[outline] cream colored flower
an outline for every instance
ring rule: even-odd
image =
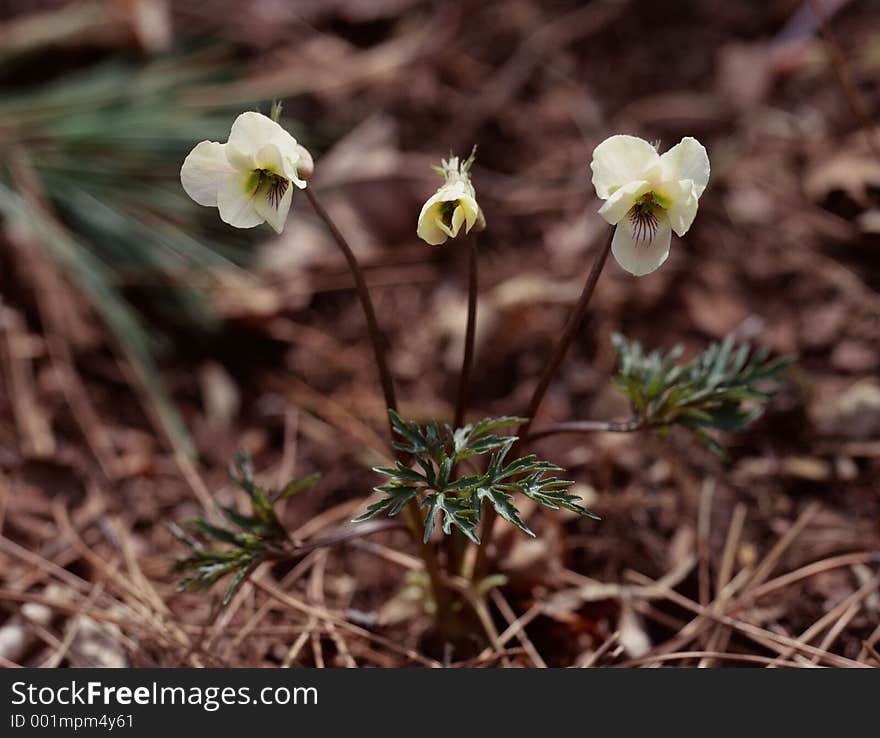
[[[475,191],[470,179],[470,170],[476,154],[472,153],[470,157],[462,163],[457,157],[452,157],[448,160],[443,160],[437,170],[445,179],[444,184],[425,203],[419,216],[417,231],[418,236],[430,245],[438,245],[443,243],[449,238],[454,238],[459,234],[462,224],[468,234],[476,224],[479,231],[485,224],[482,214],[475,198]]]
[[[308,175],[311,158],[289,133],[268,117],[255,112],[244,112],[233,122],[227,143],[201,141],[186,158],[181,168],[181,183],[188,195],[200,205],[218,208],[220,219],[236,228],[250,228],[266,222],[278,233],[282,232],[292,200],[293,185],[302,189],[307,187],[303,177]]]
[[[610,224],[617,226],[612,240],[612,253],[623,269],[637,276],[648,274],[660,267],[668,256],[672,231],[681,237],[687,232],[696,215],[699,200],[709,180],[710,167],[706,149],[695,139],[687,136],[661,156],[648,141],[628,135],[613,135],[594,148],[592,164],[592,181],[598,196],[605,201],[599,212]]]

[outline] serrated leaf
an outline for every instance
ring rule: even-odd
[[[474,425],[470,434],[471,438],[476,439],[483,435],[503,427],[519,426],[527,422],[529,419],[515,416],[503,416],[496,418],[485,418]]]
[[[235,593],[244,582],[263,560],[258,558],[253,560],[245,567],[240,569],[234,576],[223,598],[223,606],[228,605]]]
[[[235,459],[230,474],[248,492],[251,506],[250,514],[243,513],[232,507],[220,505],[220,510],[233,528],[220,527],[200,518],[190,521],[190,527],[205,538],[218,545],[207,547],[175,526],[169,526],[175,536],[190,547],[193,555],[176,563],[175,570],[188,573],[177,589],[205,590],[225,576],[233,575],[226,592],[224,604],[260,563],[267,560],[287,557],[288,535],[275,513],[274,504],[284,497],[310,487],[317,481],[317,475],[289,483],[278,493],[267,493],[253,481],[253,472],[246,454],[238,454]]]
[[[275,500],[287,499],[301,492],[311,488],[319,481],[321,476],[318,472],[300,480],[293,480],[288,483],[275,498]]]
[[[414,470],[408,468],[398,462],[397,468],[383,467],[375,467],[373,471],[390,477],[394,479],[407,482],[423,483],[427,481],[424,475]]]
[[[475,489],[482,481],[483,477],[475,475],[469,475],[471,476],[462,477],[445,485],[443,489],[445,493],[470,491]]]
[[[461,504],[449,498],[444,493],[436,492],[427,496],[422,503],[422,507],[427,509],[424,521],[425,534],[423,539],[425,543],[429,541],[437,522],[438,515],[442,512],[443,516],[441,526],[444,533],[449,534],[453,526],[457,528],[476,544],[480,543],[475,531],[480,512],[469,506]]]
[[[599,520],[599,517],[580,504],[581,499],[578,495],[569,494],[558,484],[559,480],[544,480],[532,478],[522,484],[520,488],[523,494],[542,505],[554,509],[564,508],[576,512],[581,515]]]
[[[386,497],[368,506],[366,511],[358,517],[354,518],[352,522],[356,523],[363,522],[372,518],[382,512],[386,512],[389,516],[393,516],[399,513],[411,499],[415,497],[420,488],[412,486],[385,486],[387,487],[377,488],[386,493]]]
[[[442,493],[431,493],[421,503],[421,508],[427,508],[423,523],[424,531],[423,542],[427,543],[431,537],[436,524],[436,520],[440,507],[440,501],[442,497]]]
[[[456,461],[462,461],[477,455],[482,455],[503,447],[512,439],[517,440],[513,437],[486,436],[471,444],[467,445],[456,453]]]
[[[762,383],[778,381],[779,375],[794,359],[789,356],[767,362],[767,349],[752,350],[745,344],[737,346],[732,336],[726,337],[722,342],[710,344],[703,352],[687,363],[678,363],[681,353],[680,346],[665,354],[655,351],[646,355],[638,342],[630,342],[618,333],[611,338],[618,356],[618,374],[613,381],[614,386],[628,398],[641,425],[666,430],[672,425],[680,424],[695,432],[702,427],[731,432],[742,430],[758,417],[770,394],[770,389],[765,389]],[[700,440],[716,450],[717,442],[700,435]],[[753,403],[755,407],[744,407],[742,403]]]
[[[483,487],[477,489],[476,493],[479,500],[489,500],[496,511],[502,518],[513,524],[528,535],[534,538],[534,533],[526,526],[519,516],[519,512],[512,502],[513,496],[496,487]]]
[[[232,544],[236,544],[236,536],[232,531],[212,525],[202,518],[198,518],[190,521],[190,525],[200,531],[211,540]]]

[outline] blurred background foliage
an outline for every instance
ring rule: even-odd
[[[182,195],[179,180],[180,164],[199,140],[225,140],[232,120],[242,109],[257,109],[266,102],[234,94],[218,101],[210,90],[229,90],[242,80],[244,70],[230,44],[183,41],[190,51],[171,49],[165,3],[83,2],[35,14],[6,29],[0,62],[0,214],[27,234],[30,245],[42,249],[76,285],[108,327],[176,447],[192,452],[190,441],[155,368],[155,357],[166,343],[158,326],[189,332],[216,331],[220,321],[205,292],[220,289],[232,279],[247,280],[246,266],[258,233],[226,228],[215,215]],[[102,28],[111,38],[132,36],[133,47],[124,55],[108,55],[93,48],[82,60],[65,52],[64,44],[101,40]],[[58,54],[59,64],[41,80],[28,79],[29,61],[45,53]]]

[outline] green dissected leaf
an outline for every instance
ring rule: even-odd
[[[398,463],[397,467],[393,468],[389,467],[376,467],[372,470],[396,480],[418,483],[422,483],[426,482],[426,476],[406,467],[402,463]]]
[[[278,494],[275,500],[287,499],[301,492],[311,488],[320,480],[321,475],[317,473],[300,480],[293,480],[286,485]]]
[[[368,506],[366,512],[352,520],[356,523],[368,520],[383,512],[390,516],[398,514],[411,499],[415,498],[421,488],[413,486],[395,485],[390,485],[376,488],[379,491],[386,493],[386,497]]]
[[[424,453],[427,449],[419,427],[416,423],[408,423],[401,418],[398,413],[389,408],[388,413],[394,432],[406,441],[406,443],[399,442],[395,442],[394,446],[400,450],[413,454]]]
[[[244,582],[255,570],[262,562],[262,558],[257,556],[253,558],[244,566],[238,568],[231,581],[224,595],[222,605],[228,605],[235,593]]]
[[[527,419],[510,416],[504,416],[499,418],[486,418],[473,425],[468,425],[455,431],[453,437],[453,447],[456,461],[460,461],[501,448],[508,443],[512,443],[516,438],[508,436],[504,437],[494,435],[492,431],[505,427],[522,425]]]
[[[390,478],[389,483],[375,489],[386,496],[370,505],[355,522],[367,520],[381,513],[395,515],[414,500],[424,512],[425,541],[429,540],[438,526],[448,535],[455,527],[474,542],[480,542],[476,533],[484,503],[491,504],[501,517],[529,535],[534,535],[522,520],[514,502],[516,492],[528,494],[547,507],[570,509],[595,518],[579,504],[577,496],[567,494],[564,488],[571,484],[552,477],[544,478],[546,474],[562,471],[560,467],[531,455],[508,461],[508,456],[516,441],[516,437],[492,435],[495,429],[523,424],[524,419],[516,417],[489,418],[456,430],[433,421],[424,427],[405,421],[392,410],[389,414],[394,431],[406,441],[397,445],[407,449],[413,461],[422,471],[418,472],[398,461],[394,467],[377,467],[375,471]],[[466,459],[473,473],[456,477],[458,463]],[[475,457],[485,457],[485,471],[481,473]]]
[[[601,519],[580,504],[581,498],[566,491],[574,482],[552,478],[543,478],[539,475],[535,475],[515,487],[532,500],[552,509],[564,508],[575,512],[581,515],[595,519]]]
[[[519,426],[527,422],[527,418],[515,416],[503,416],[496,418],[486,418],[474,424],[470,433],[471,438],[477,438],[490,432],[504,427]]]
[[[510,439],[517,440],[512,437],[501,437],[489,435],[468,443],[462,449],[457,452],[455,457],[456,461],[462,461],[472,457],[482,455],[503,447],[507,444]]]
[[[231,527],[221,527],[201,518],[190,521],[189,528],[217,546],[205,546],[197,538],[173,524],[169,526],[172,533],[191,550],[191,556],[177,562],[174,570],[188,574],[178,585],[178,590],[205,590],[230,573],[233,577],[224,597],[225,605],[238,588],[263,561],[289,557],[288,549],[289,538],[273,507],[279,500],[313,486],[317,480],[317,475],[289,482],[278,492],[265,491],[254,479],[253,467],[249,456],[243,452],[236,455],[230,473],[235,482],[248,493],[251,506],[250,514],[243,513],[232,507],[223,506],[219,508]]]
[[[234,508],[227,506],[220,506],[220,510],[231,523],[243,530],[251,530],[262,523],[256,516],[248,516],[241,513]]]
[[[618,374],[612,382],[631,402],[634,412],[643,426],[654,427],[663,431],[676,424],[689,428],[710,449],[722,455],[721,445],[706,431],[735,432],[744,429],[760,416],[764,405],[780,381],[780,374],[794,361],[793,357],[783,357],[768,361],[766,349],[751,350],[747,344],[737,346],[732,336],[710,346],[690,362],[678,363],[683,351],[679,346],[664,354],[657,351],[645,354],[640,344],[617,334],[612,338],[618,359]]]
[[[534,533],[526,526],[519,516],[519,512],[513,503],[513,495],[509,494],[499,487],[482,487],[477,489],[476,493],[478,501],[488,500],[501,517],[511,523],[530,536],[534,537]]]
[[[424,524],[425,531],[424,542],[429,541],[435,527],[438,515],[442,511],[442,531],[450,535],[453,525],[475,543],[479,544],[479,539],[476,533],[476,527],[479,521],[479,510],[450,498],[442,492],[436,492],[428,495],[421,503],[421,508],[427,508]]]
[[[202,518],[199,518],[194,520],[190,521],[190,525],[211,540],[232,544],[236,544],[237,539],[235,533],[226,529],[212,525]]]
[[[446,492],[470,492],[480,485],[483,479],[483,476],[473,475],[469,475],[458,479],[445,485],[443,490]]]

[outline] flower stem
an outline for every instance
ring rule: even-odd
[[[525,440],[532,441],[560,434],[578,434],[596,432],[619,432],[624,433],[638,431],[645,427],[644,421],[638,417],[625,421],[595,421],[591,420],[563,422],[544,427],[530,433]]]
[[[476,235],[471,235],[466,245],[468,256],[468,303],[463,357],[459,380],[453,426],[454,430],[464,426],[474,355],[478,295],[478,249]],[[453,573],[460,573],[462,559],[467,547],[467,538],[457,529],[446,539],[445,546],[449,571]]]
[[[516,452],[528,436],[531,426],[549,387],[574,340],[586,314],[587,310],[610,251],[614,231],[610,228],[605,242],[595,258],[580,296],[571,312],[561,335],[532,395],[526,414],[527,420],[518,428],[516,433],[520,440],[516,442],[511,450],[511,458],[515,458]],[[485,575],[488,558],[488,552],[497,515],[493,507],[484,506],[481,543],[478,549],[474,570],[474,578],[480,578]]]
[[[383,336],[379,327],[373,303],[360,265],[350,246],[330,216],[317,199],[311,187],[307,187],[304,191],[316,214],[324,222],[345,258],[353,278],[366,320],[385,401],[386,409],[397,410],[396,396],[392,377],[387,362]]]
[[[521,439],[527,436],[548,389],[566,355],[569,350],[586,315],[588,307],[610,251],[614,230],[610,228],[605,243],[595,258],[580,297],[570,314],[561,336],[533,393],[525,416],[527,420],[517,429],[517,434]]]
[[[471,374],[473,365],[478,295],[478,251],[476,237],[472,236],[467,242],[468,254],[468,307],[463,358],[459,381],[453,428],[457,429],[464,425]]]
[[[333,220],[317,199],[312,188],[307,186],[305,193],[316,214],[324,222],[345,258],[353,278],[366,320],[377,366],[387,409],[398,411],[393,381],[387,362],[383,338],[362,269],[353,251]],[[423,541],[424,529],[417,503],[413,500],[407,506],[405,513],[407,525],[418,547],[431,583],[432,591],[437,609],[437,624],[443,636],[454,637],[455,616],[449,591],[443,581],[435,551],[431,545]],[[393,440],[394,433],[389,417],[389,428]]]

